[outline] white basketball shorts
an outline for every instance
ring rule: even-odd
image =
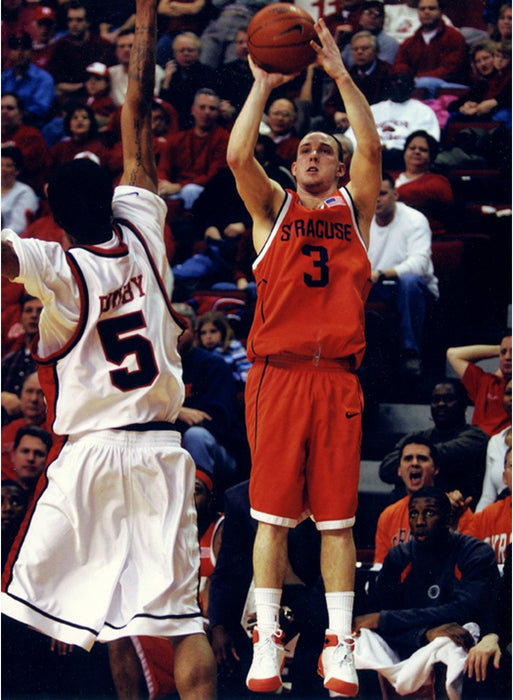
[[[90,649],[96,640],[104,642],[131,635],[174,636],[203,632],[203,621],[198,602],[199,552],[194,495],[195,469],[191,456],[180,446],[180,435],[172,431],[105,430],[68,440],[56,460],[48,467],[46,486],[37,500],[12,565],[3,572],[2,612],[27,624],[56,639]]]

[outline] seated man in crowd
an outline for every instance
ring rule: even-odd
[[[20,404],[20,396],[23,382],[26,377],[36,371],[37,367],[31,355],[31,345],[38,331],[39,318],[42,308],[42,301],[25,293],[20,300],[21,311],[20,322],[24,333],[22,347],[2,357],[1,374],[1,381],[2,391],[1,395],[2,409],[6,413],[8,418],[18,417],[21,411]]]
[[[388,95],[386,85],[391,71],[392,65],[379,57],[378,50],[378,42],[375,36],[370,32],[362,30],[356,33],[352,38],[350,43],[352,58],[352,64],[350,71],[352,77],[371,105],[387,99]]]
[[[500,345],[476,345],[447,348],[447,359],[456,373],[461,379],[474,406],[472,424],[480,427],[490,436],[494,435],[510,425],[511,419],[503,405],[503,400],[505,384],[512,376],[512,341],[511,332],[509,331],[503,335]],[[479,361],[499,357],[499,367],[495,373],[487,372],[477,365]]]
[[[385,508],[379,517],[376,530],[374,564],[382,564],[387,553],[391,547],[408,541],[411,537],[408,508],[410,497],[425,486],[435,486],[439,480],[439,473],[440,455],[434,443],[422,433],[408,435],[402,444],[397,472],[406,491],[406,496]],[[471,498],[464,499],[459,489],[454,489],[448,494],[453,512],[453,523],[456,524],[460,516],[467,508]]]
[[[451,504],[444,492],[432,487],[426,487],[411,495],[409,502],[409,522],[413,539],[390,549],[370,595],[367,613],[355,618],[355,632],[359,635],[355,647],[355,662],[358,669],[378,669],[402,696],[416,691],[426,682],[436,661],[447,663],[447,684],[455,683],[463,678],[466,653],[474,644],[473,633],[479,634],[476,625],[486,627],[490,600],[499,586],[499,574],[493,551],[489,545],[474,538],[450,532]]]
[[[376,564],[382,564],[387,553],[392,546],[409,541],[410,537],[409,516],[408,512],[410,496],[426,486],[434,486],[435,477],[439,471],[438,465],[439,459],[437,448],[429,439],[420,434],[411,434],[403,440],[401,449],[399,451],[399,464],[397,470],[397,475],[406,489],[406,495],[383,510],[379,517],[376,528],[374,562]]]
[[[18,179],[28,184],[39,194],[42,194],[48,155],[48,150],[44,139],[40,131],[36,127],[25,124],[24,119],[25,110],[23,101],[15,92],[7,92],[4,85],[1,100],[1,135],[2,147],[9,146],[16,146],[21,150],[23,157],[23,168]]]
[[[200,40],[193,32],[184,32],[177,35],[173,41],[173,50],[174,58],[166,64],[159,97],[172,104],[178,112],[180,129],[184,130],[191,126],[191,110],[197,91],[203,88],[215,89],[216,79],[215,71],[209,65],[200,64]]]
[[[358,31],[368,31],[376,38],[377,44],[377,56],[380,60],[390,64],[394,63],[399,47],[398,41],[383,30],[385,18],[385,3],[381,0],[365,0],[358,24]],[[352,66],[352,57],[346,47],[342,55],[345,64],[348,68]]]
[[[472,496],[472,507],[474,509],[481,493],[488,437],[479,427],[469,425],[466,421],[467,394],[460,380],[448,378],[436,383],[431,394],[431,417],[435,425],[417,433],[433,442],[436,447],[438,455],[437,464],[439,471],[436,481],[437,486],[447,491],[458,489],[467,497]],[[394,449],[384,457],[380,465],[379,476],[383,482],[396,485],[392,495],[395,501],[404,494],[404,485],[398,477],[401,450],[412,434],[410,433],[399,440]]]
[[[440,141],[440,126],[436,115],[433,109],[427,105],[412,97],[414,86],[413,76],[406,74],[392,74],[386,83],[389,98],[370,106],[378,131],[383,149],[382,156],[383,169],[403,170],[403,153],[406,139],[409,134],[416,130],[424,130],[433,137],[436,141]],[[354,142],[353,129],[349,128],[345,134]]]
[[[350,43],[351,57],[350,73],[355,83],[365,96],[371,106],[388,98],[387,82],[393,66],[378,57],[378,45],[376,37],[367,31],[360,31],[353,35]],[[323,104],[324,110],[334,111],[346,111],[341,98],[334,84]]]
[[[11,35],[8,39],[10,68],[2,72],[1,78],[3,90],[15,93],[24,100],[26,122],[38,127],[42,125],[48,116],[53,105],[55,96],[54,81],[49,72],[35,65],[31,60],[32,52],[32,38],[27,32],[16,35]]]
[[[410,376],[420,377],[422,369],[421,362],[422,340],[424,325],[428,304],[433,303],[438,299],[438,281],[434,274],[431,253],[431,233],[427,218],[416,210],[398,201],[393,178],[385,172],[377,201],[375,214],[371,223],[368,255],[371,263],[373,284],[369,296],[369,301],[384,301],[398,316],[398,340],[402,361],[401,369]]]
[[[51,435],[45,430],[34,425],[19,428],[16,434],[13,447],[11,464],[9,469],[3,469],[3,478],[10,478],[20,483],[31,497],[34,492],[38,480],[45,468],[48,456],[53,443]]]
[[[219,99],[216,93],[208,88],[202,88],[196,93],[191,111],[195,126],[184,131],[180,131],[170,137],[167,148],[162,152],[158,168],[159,174],[159,194],[166,199],[179,200],[185,210],[189,211],[205,186],[220,169],[226,166],[226,151],[229,134],[225,129],[218,125]]]
[[[115,63],[114,49],[111,43],[91,31],[91,23],[86,6],[78,0],[73,0],[66,5],[66,17],[68,29],[68,33],[56,42],[48,66],[48,70],[55,79],[57,98],[75,97],[79,98],[84,96],[84,77],[87,66],[97,61],[110,66]]]
[[[397,73],[408,73],[415,77],[415,87],[427,89],[429,97],[434,97],[439,87],[453,87],[458,88],[465,87],[468,80],[468,61],[466,51],[466,43],[462,34],[455,28],[447,25],[442,18],[443,8],[443,0],[420,0],[417,6],[420,26],[415,33],[401,44],[395,61],[394,68]]]
[[[20,393],[20,408],[21,416],[13,420],[6,425],[2,427],[1,435],[2,443],[1,451],[2,457],[2,467],[5,464],[9,465],[14,448],[14,444],[17,432],[20,428],[33,425],[47,429],[47,409],[42,388],[36,371],[26,377]]]

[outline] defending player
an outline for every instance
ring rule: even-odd
[[[62,167],[49,183],[48,198],[56,221],[64,228],[72,246],[66,255],[60,246],[31,239],[22,240],[8,230],[2,232],[2,274],[25,284],[29,293],[43,301],[37,352],[41,379],[55,432],[67,436],[61,453],[53,456],[19,547],[12,553],[3,574],[2,612],[62,641],[89,649],[95,640],[109,641],[136,634],[170,637],[175,647],[175,679],[181,698],[205,699],[215,696],[215,662],[205,634],[197,597],[199,557],[194,499],[195,468],[188,453],[181,448],[179,434],[168,430],[181,405],[184,393],[177,342],[182,327],[172,314],[166,286],[170,275],[162,236],[166,207],[157,194],[157,177],[151,137],[151,109],[155,66],[156,0],[137,0],[135,38],[130,60],[128,90],[121,117],[124,165],[121,184],[112,195],[110,180],[103,170],[88,160],[76,160]]]
[[[257,616],[253,662],[246,681],[250,689],[259,692],[280,691],[283,647],[277,620],[286,563],[287,528],[293,527],[304,514],[311,510],[322,536],[321,568],[325,586],[330,627],[319,663],[326,689],[354,697],[359,687],[353,661],[351,633],[355,561],[352,527],[356,510],[360,455],[362,396],[355,370],[359,365],[364,351],[364,304],[370,285],[370,267],[367,255],[369,229],[381,181],[380,144],[369,106],[349,76],[333,38],[321,18],[315,27],[322,46],[313,43],[320,64],[338,86],[358,142],[351,165],[351,180],[346,190],[336,185],[345,172],[338,143],[332,136],[316,131],[302,138],[292,172],[297,182],[297,193],[286,191],[269,179],[253,156],[263,109],[272,90],[292,77],[267,73],[251,63],[255,80],[249,96],[233,128],[228,149],[228,163],[235,176],[239,192],[252,217],[254,244],[258,255],[253,267],[259,293],[255,317],[248,341],[248,354],[254,363],[248,376],[246,420],[252,455],[250,496],[253,516],[259,521],[254,550],[254,569]]]

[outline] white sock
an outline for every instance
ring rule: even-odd
[[[329,625],[329,629],[336,633],[340,640],[351,635],[352,629],[352,618],[354,598],[354,592],[350,591],[342,592],[329,592],[325,594],[328,612]]]
[[[266,636],[270,636],[276,632],[279,628],[279,614],[282,590],[280,589],[256,587],[254,591],[255,597],[257,621],[257,625],[260,637]]]

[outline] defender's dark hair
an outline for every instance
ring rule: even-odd
[[[112,199],[113,191],[111,178],[107,171],[89,159],[82,158],[67,162],[57,169],[50,179],[47,193],[48,201],[56,223],[81,244],[88,245],[97,244],[111,237]]]

